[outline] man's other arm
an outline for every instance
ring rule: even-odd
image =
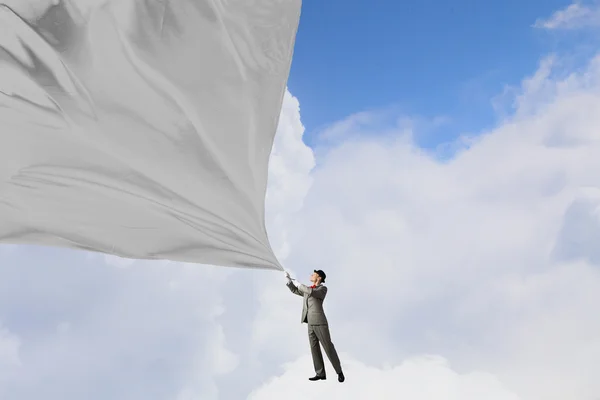
[[[303,295],[293,283],[291,280],[285,285],[289,288],[291,292],[299,296],[303,296]]]

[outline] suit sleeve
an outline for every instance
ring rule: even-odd
[[[286,284],[286,285],[290,290],[293,293],[299,296],[303,296],[304,295],[300,292],[299,291],[294,284],[291,281]]]
[[[309,296],[309,297],[313,297],[321,300],[325,300],[324,299],[327,293],[327,287],[325,286],[317,286],[319,287],[313,289],[302,284],[298,284],[297,291],[301,293],[301,295],[305,294]]]

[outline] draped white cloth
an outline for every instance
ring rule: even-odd
[[[0,242],[56,246],[83,249],[137,259],[164,259],[207,264],[283,270],[271,248],[265,227],[264,210],[268,163],[289,72],[302,0],[0,0],[0,217]]]

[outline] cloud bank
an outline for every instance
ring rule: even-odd
[[[313,181],[301,210],[288,222],[290,251],[286,263],[300,274],[317,267],[327,270],[330,290],[327,305],[336,346],[362,362],[398,366],[415,355],[432,353],[446,356],[457,373],[490,373],[503,385],[497,394],[527,399],[594,399],[600,392],[600,387],[591,372],[600,369],[600,323],[595,310],[600,298],[600,275],[595,233],[599,230],[600,196],[600,118],[600,58],[595,58],[578,74],[562,70],[556,57],[541,61],[539,70],[512,90],[511,113],[495,129],[453,145],[459,150],[449,161],[414,146],[411,133],[400,127],[396,135],[358,137],[338,131],[346,124],[335,124],[336,145],[331,145],[332,135],[326,135],[326,150],[317,148],[317,165],[311,174]],[[265,294],[260,314],[271,316],[261,321],[262,333],[262,351],[275,353],[290,343],[302,347],[304,338],[292,330],[284,336],[281,321],[292,324],[297,315],[285,316],[292,305],[285,292]],[[300,373],[287,372],[263,390],[272,395],[288,379],[302,380]],[[399,397],[412,394],[398,387],[389,387]],[[418,399],[447,398],[434,394],[422,394]]]
[[[320,382],[309,385],[298,385],[298,380],[305,376],[305,371],[313,365],[309,357],[303,357],[295,362],[287,365],[283,375],[270,381],[249,396],[247,400],[261,400],[285,398],[292,400],[299,400],[309,397],[320,399],[342,398],[352,400],[371,398],[385,400],[394,400],[399,398],[453,400],[477,400],[481,399],[498,400],[519,400],[518,396],[504,389],[496,377],[483,373],[475,373],[459,374],[452,370],[445,359],[438,357],[420,357],[405,361],[400,366],[379,368],[370,367],[353,360],[347,360],[347,369],[354,378],[349,383],[341,386],[336,382]]]

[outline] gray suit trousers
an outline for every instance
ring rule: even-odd
[[[322,346],[336,373],[341,373],[342,371],[340,360],[331,339],[328,325],[308,325],[308,333],[312,356],[314,366],[316,374],[320,376],[326,376],[325,367],[320,345]]]

